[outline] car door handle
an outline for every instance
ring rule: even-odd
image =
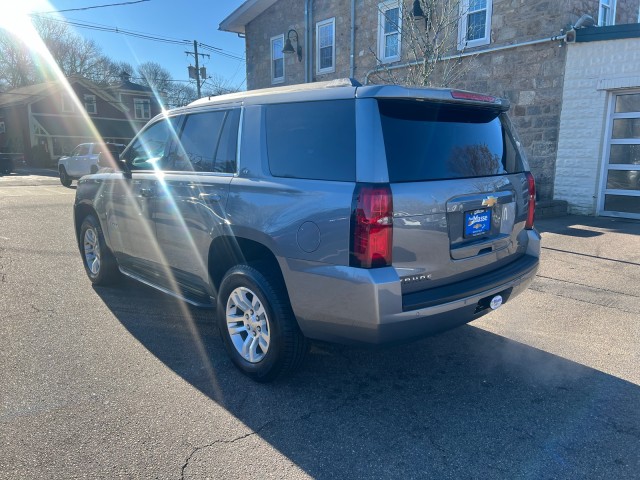
[[[208,203],[218,202],[221,200],[221,196],[218,194],[211,194],[201,193],[200,192],[199,197],[203,202]]]
[[[154,189],[152,188],[141,188],[140,191],[140,195],[143,197],[150,197],[154,196]]]

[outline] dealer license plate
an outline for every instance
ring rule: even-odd
[[[482,209],[466,212],[465,213],[465,224],[464,237],[475,237],[489,232],[491,228],[491,211],[486,209]]]

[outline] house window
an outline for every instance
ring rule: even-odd
[[[460,7],[461,8],[459,26],[459,36],[458,49],[463,50],[461,49],[478,46],[490,44],[491,19],[492,13],[492,0],[461,0]]]
[[[151,117],[150,112],[150,99],[134,99],[135,115],[135,119],[148,119]]]
[[[85,109],[88,114],[97,114],[96,96],[94,95],[86,95],[85,93],[84,97],[84,101]]]
[[[382,62],[390,62],[399,60],[401,55],[401,8],[399,0],[393,0],[384,2],[379,4],[378,41],[378,59]]]
[[[66,94],[62,94],[62,112],[74,112],[74,104],[71,98],[71,97]]]
[[[284,35],[282,35],[271,38],[271,76],[273,84],[284,82],[284,55],[282,51],[284,47]]]
[[[5,133],[6,131],[5,127],[5,123],[4,121],[0,121],[0,134]]]
[[[599,5],[598,26],[606,26],[615,25],[615,20],[616,0],[600,0]]]
[[[317,49],[316,56],[317,72],[318,74],[335,72],[335,18],[316,23],[316,33]]]

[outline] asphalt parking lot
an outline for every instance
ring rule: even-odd
[[[74,241],[71,220],[74,190],[63,188],[55,177],[24,173],[0,178],[0,478],[503,478],[638,478],[640,458],[640,222],[573,216],[537,222],[543,236],[543,258],[538,276],[528,291],[475,323],[410,344],[375,350],[315,343],[303,369],[292,377],[269,385],[255,384],[239,373],[225,356],[210,310],[190,308],[165,295],[127,280],[115,288],[93,288],[85,275]]]

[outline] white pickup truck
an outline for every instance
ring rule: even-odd
[[[72,153],[68,156],[61,157],[58,162],[58,168],[60,180],[63,186],[69,187],[74,179],[78,179],[82,176],[97,172],[99,168],[98,162],[101,154],[107,154],[117,159],[126,146],[122,144],[110,143],[85,143],[77,146]]]

